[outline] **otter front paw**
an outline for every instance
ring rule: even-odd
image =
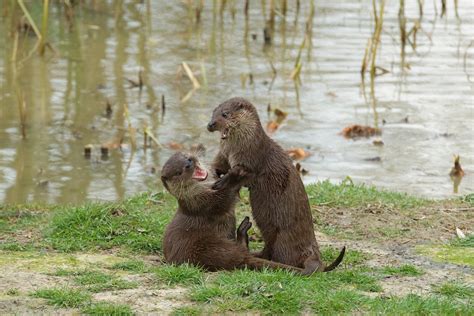
[[[230,175],[224,175],[215,182],[212,187],[213,190],[220,190],[226,187],[230,181],[229,176]]]

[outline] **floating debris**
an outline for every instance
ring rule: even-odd
[[[377,135],[381,135],[381,130],[377,128],[374,128],[369,126],[355,125],[345,127],[341,133],[345,138],[355,138],[364,137],[368,138]]]
[[[265,46],[266,45],[271,45],[272,41],[271,32],[270,27],[266,26],[263,31],[264,39]],[[256,39],[256,36],[255,37]]]
[[[106,107],[105,116],[110,119],[112,115],[113,111],[112,106],[109,100],[107,98],[106,103]]]
[[[85,158],[89,159],[90,158],[92,153],[93,145],[89,144],[84,147],[84,154]]]
[[[138,81],[133,80],[128,78],[124,78],[130,83],[130,88],[134,88],[138,87],[141,90],[143,86],[143,81],[142,72],[143,71],[139,70],[138,75]]]
[[[310,153],[301,148],[294,148],[286,151],[293,160],[301,160],[305,159],[311,155]]]
[[[270,121],[270,123],[269,121],[266,127],[267,132],[270,134],[274,133],[279,127],[279,124],[278,123],[274,121]]]
[[[454,155],[454,165],[451,170],[449,174],[452,182],[453,182],[453,193],[458,193],[459,189],[459,186],[465,173],[462,168],[460,164],[460,156],[458,155]]]
[[[102,145],[100,149],[101,153],[101,157],[103,158],[107,158],[109,154],[109,147],[105,145]]]
[[[460,156],[458,155],[454,155],[454,165],[449,174],[452,177],[463,177],[465,174],[460,164]]]
[[[376,139],[372,141],[373,145],[378,146],[384,146],[384,142],[380,139]]]
[[[166,146],[171,149],[174,150],[182,150],[184,148],[183,144],[178,143],[173,141],[172,141],[168,143],[167,142]]]
[[[295,168],[296,166],[296,170],[299,171],[297,172],[304,176],[305,175],[309,173],[309,171],[303,168],[300,163],[296,163]]]
[[[382,161],[382,158],[379,156],[375,156],[377,157],[366,158],[364,159],[365,161],[374,162],[378,162]]]

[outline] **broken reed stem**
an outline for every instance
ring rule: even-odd
[[[128,130],[130,137],[131,144],[132,150],[134,150],[136,149],[136,145],[135,132],[132,126],[131,122],[128,108],[126,104],[124,104],[124,115],[127,121],[128,125]]]
[[[373,0],[374,15],[376,24],[375,23],[375,28],[372,40],[372,44],[371,55],[372,56],[371,63],[371,70],[370,68],[371,79],[372,83],[375,78],[376,70],[376,59],[378,46],[380,42],[380,37],[382,29],[383,23],[384,8],[385,4],[385,0],[382,0],[380,6],[380,16],[377,16],[376,4],[375,3],[376,0]]]
[[[270,15],[269,22],[271,30],[275,29],[274,28],[275,16],[275,5],[274,1],[276,0],[270,0]]]
[[[188,77],[191,81],[193,85],[193,88],[196,89],[200,88],[201,86],[199,82],[195,77],[193,73],[189,67],[186,62],[182,62],[182,65]]]
[[[363,59],[360,73],[361,73],[362,81],[364,81],[365,77],[365,73],[367,69],[367,64],[370,57],[370,55],[371,39],[369,38],[367,42]]]
[[[421,20],[423,16],[423,12],[424,0],[418,0],[419,14],[420,20]],[[456,1],[458,0],[454,0]]]
[[[287,13],[287,0],[281,0],[281,7],[282,13],[285,17]]]
[[[26,7],[23,1],[24,0],[17,0],[17,1],[23,12],[28,21],[32,27],[35,33],[39,40],[41,40],[42,36],[34,21],[31,16]]]
[[[446,13],[446,0],[441,0],[441,17],[443,17]]]
[[[145,138],[146,136],[150,137],[150,139],[154,141],[156,145],[160,148],[162,148],[162,146],[157,139],[152,133],[149,127],[146,127],[144,134],[145,132]]]
[[[249,2],[249,0],[245,0],[244,9],[244,13],[246,21],[248,18]]]
[[[26,139],[26,103],[24,99],[23,93],[21,91],[17,91],[17,101],[19,110],[20,124],[20,128],[22,136],[22,139]]]
[[[454,0],[455,15],[457,19],[459,19],[458,8],[458,0]]]
[[[12,62],[15,63],[17,58],[18,45],[19,37],[19,32],[17,31],[15,31],[14,38],[13,49],[11,59]]]
[[[400,57],[401,55],[401,69],[403,72],[404,66],[405,55],[406,39],[407,41],[406,35],[407,37],[406,30],[406,25],[405,6],[405,2],[404,0],[400,0],[400,4],[398,16],[400,32],[401,48]]]
[[[304,48],[306,44],[306,41],[307,37],[305,36],[301,45],[300,45],[297,57],[295,61],[294,68],[290,76],[290,77],[292,80],[299,79],[299,75],[302,67],[301,59],[302,51]]]
[[[40,45],[39,47],[40,55],[43,56],[45,52],[47,37],[48,25],[49,5],[49,0],[44,0],[43,3],[43,7],[42,28],[42,35],[40,39]]]

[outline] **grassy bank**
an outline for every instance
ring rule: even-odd
[[[339,185],[323,182],[307,187],[315,222],[315,229],[326,261],[333,260],[342,245],[347,245],[348,252],[342,266],[333,272],[315,275],[308,278],[296,276],[284,271],[241,271],[209,273],[192,266],[172,266],[162,263],[161,242],[164,229],[175,212],[176,202],[166,193],[146,193],[118,203],[91,203],[73,206],[32,205],[0,206],[0,267],[5,271],[0,278],[0,312],[66,312],[79,311],[85,314],[113,314],[122,315],[154,312],[193,315],[212,312],[243,312],[296,314],[304,312],[326,314],[342,313],[423,314],[474,314],[474,293],[472,271],[474,267],[474,247],[472,234],[461,240],[454,236],[456,226],[467,233],[474,225],[474,197],[468,196],[461,199],[437,201],[421,199],[403,194],[380,191],[373,188],[345,183]],[[251,213],[247,195],[243,194],[237,210],[238,220]],[[263,246],[258,231],[251,229],[252,247],[257,248]]]

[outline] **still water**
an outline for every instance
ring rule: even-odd
[[[243,12],[243,1],[230,1],[221,9],[221,1],[206,1],[198,24],[194,8],[184,1],[83,1],[74,8],[73,18],[67,19],[63,5],[54,1],[50,8],[48,39],[55,51],[48,49],[42,58],[36,51],[29,55],[36,42],[35,36],[20,34],[16,45],[11,11],[2,0],[0,23],[0,169],[0,200],[9,203],[39,202],[60,203],[76,203],[88,200],[116,200],[147,190],[160,190],[159,169],[175,148],[202,143],[206,149],[204,160],[211,161],[218,145],[218,135],[207,132],[205,127],[215,106],[231,96],[245,96],[257,106],[264,124],[273,118],[267,114],[267,105],[288,112],[288,116],[272,136],[285,148],[303,148],[312,154],[300,164],[310,172],[304,178],[305,183],[328,179],[337,183],[349,175],[354,182],[371,184],[382,188],[435,198],[455,196],[449,175],[453,154],[459,154],[466,174],[460,185],[459,195],[474,192],[474,61],[474,4],[470,1],[459,1],[458,18],[450,1],[445,15],[440,17],[441,1],[425,1],[421,20],[417,1],[406,1],[407,32],[417,24],[416,45],[407,44],[402,67],[398,1],[387,1],[376,65],[389,73],[375,77],[374,91],[370,94],[369,73],[365,75],[366,88],[361,83],[360,70],[367,43],[375,28],[371,1],[316,1],[312,24],[307,22],[311,11],[310,1],[302,1],[298,12],[294,1],[288,1],[286,18],[278,5],[271,45],[265,45],[263,31],[270,16],[269,1],[250,1],[247,20]],[[372,139],[347,140],[339,134],[344,127],[354,124],[377,126],[382,129],[383,146],[374,146]],[[301,50],[300,85],[290,78],[306,33],[310,39]],[[26,2],[34,18],[40,26],[42,9],[39,1]],[[183,61],[189,66],[200,86],[196,90],[182,67]],[[146,128],[163,147],[150,140],[145,151],[143,132]],[[108,159],[101,157],[100,144],[110,146]],[[84,146],[94,144],[91,158],[84,158]],[[134,87],[130,80],[137,81],[140,70],[144,87]],[[107,102],[111,105],[111,112],[106,113]],[[25,106],[22,111],[20,105],[23,98]],[[166,101],[162,111],[162,95]]]

